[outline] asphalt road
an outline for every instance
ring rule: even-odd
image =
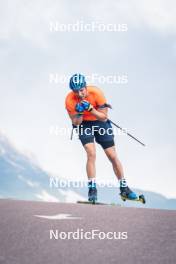
[[[135,208],[127,208],[114,206],[73,204],[54,203],[34,202],[6,200],[0,199],[0,264],[63,264],[77,263],[92,264],[96,263],[107,264],[115,263],[126,264],[139,264],[143,263],[152,264],[176,264],[176,211]],[[87,233],[88,240],[82,237]],[[90,236],[94,231],[94,239]],[[115,238],[111,239],[113,234],[116,234]],[[102,239],[107,234],[111,235]],[[73,239],[78,237],[79,234],[80,239]],[[68,232],[77,232],[73,234]]]

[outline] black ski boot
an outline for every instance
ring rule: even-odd
[[[96,183],[95,183],[91,181],[91,182],[88,183],[88,190],[89,188],[88,193],[88,201],[92,202],[94,205],[97,200],[97,194]]]
[[[138,195],[134,192],[127,186],[125,187],[120,187],[120,194],[123,199],[123,197],[129,199],[130,200],[134,200],[138,199]]]

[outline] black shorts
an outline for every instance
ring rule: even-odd
[[[82,144],[84,145],[88,143],[93,143],[95,138],[95,141],[103,147],[103,149],[105,149],[111,147],[115,145],[114,140],[113,130],[111,124],[109,120],[105,122],[96,120],[97,121],[83,121],[79,127],[78,131],[79,135],[79,138]]]

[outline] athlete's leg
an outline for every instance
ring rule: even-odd
[[[114,172],[117,178],[120,180],[124,178],[124,174],[122,165],[119,159],[118,158],[117,153],[115,147],[116,146],[114,146],[104,149],[105,152],[108,158],[111,162],[113,167]]]
[[[119,180],[120,182],[120,192],[121,196],[126,197],[129,199],[134,200],[136,200],[138,198],[136,193],[131,190],[128,186],[126,181],[124,177],[123,168],[121,163],[117,156],[117,155],[116,151],[115,146],[114,146],[104,149],[105,152],[110,161],[111,161],[115,174]]]
[[[80,128],[79,134],[79,138],[87,154],[87,158],[86,169],[88,180],[88,201],[95,203],[96,200],[97,202],[97,194],[96,183],[95,179],[96,175],[95,163],[96,157],[96,152],[94,140],[94,135],[92,132],[92,127],[93,123],[88,121],[84,122],[83,120],[82,125],[82,131]]]
[[[87,161],[86,168],[88,180],[95,179],[96,175],[96,169],[95,165],[96,157],[96,152],[95,143],[88,143],[84,145],[85,150],[87,154]]]
[[[95,181],[96,174],[96,170],[95,166],[96,154],[95,143],[88,143],[84,145],[85,151],[86,149],[87,157],[87,161],[86,168],[88,180],[88,200],[94,203],[97,201],[97,197],[96,180]]]

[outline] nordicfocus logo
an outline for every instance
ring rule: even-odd
[[[118,23],[119,24],[113,23],[105,23],[98,21],[92,21],[88,23],[86,23],[82,20],[79,20],[74,23],[61,23],[58,21],[50,21],[49,28],[51,33],[52,32],[94,32],[127,32],[128,30],[128,26],[126,23],[122,24]]]
[[[84,229],[78,229],[75,231],[70,231],[68,232],[56,230],[50,230],[49,234],[50,240],[73,240],[84,240],[82,239],[88,240],[92,240],[96,239],[103,240],[125,240],[129,237],[128,236],[127,232],[120,232],[112,231],[106,232],[98,230],[100,229],[95,229],[88,231],[84,231]]]
[[[87,83],[91,83],[106,84],[128,84],[128,75],[127,73],[121,74],[116,74],[104,75],[96,73],[93,73],[89,75],[85,75],[85,80],[86,78]],[[60,85],[68,84],[70,77],[71,76],[57,73],[49,73],[49,83],[52,84],[57,84],[55,85],[62,84]],[[77,83],[77,79],[76,78],[75,83]]]
[[[54,176],[55,177],[49,177],[49,187],[52,189],[56,188],[56,189],[73,188],[87,188],[87,181],[83,180],[74,180],[76,181],[65,179],[60,179]],[[100,188],[108,187],[109,188],[117,187],[117,182],[115,178],[113,181],[103,180],[98,180],[96,183],[97,187]],[[123,186],[125,187],[125,182],[124,180]]]
[[[122,128],[122,130],[110,127],[105,129],[104,127],[100,128],[97,126],[92,126],[92,128],[88,128],[90,127],[84,129],[83,125],[76,126],[72,131],[72,127],[60,127],[56,125],[53,125],[49,127],[49,133],[50,135],[61,136],[70,136],[71,133],[73,133],[73,135],[78,137],[80,135],[88,135],[86,136],[94,135],[95,132],[97,132],[101,135],[106,135],[104,134],[111,135],[115,135],[122,136],[127,134],[127,128]]]

